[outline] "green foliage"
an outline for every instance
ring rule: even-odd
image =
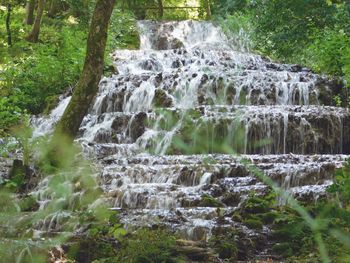
[[[219,256],[219,258],[223,259],[230,260],[229,262],[235,262],[238,252],[237,245],[236,247],[237,239],[238,237],[236,232],[233,230],[224,230],[224,232],[222,233],[218,233],[214,235],[210,238],[209,243],[214,250]]]
[[[269,192],[267,195],[263,196],[258,196],[253,192],[254,193],[250,193],[250,194],[245,202],[244,201],[243,208],[243,212],[252,214],[256,214],[265,213],[269,211],[274,204],[276,199],[276,195],[272,192]]]
[[[4,97],[0,98],[0,137],[2,137],[9,133],[11,128],[12,127],[18,124],[21,119],[23,111],[23,110],[7,97]],[[16,99],[18,98],[13,98]]]
[[[258,219],[251,218],[244,220],[244,224],[249,228],[253,229],[257,229],[258,230],[263,228],[263,223]]]
[[[95,1],[89,0],[65,0],[67,3],[69,7],[69,13],[73,15],[75,17],[77,17],[82,24],[88,25],[90,19],[93,12],[94,4],[95,6]]]
[[[281,242],[287,242],[295,255],[303,248],[307,251],[310,247],[306,247],[310,241],[311,243],[313,238],[311,230],[302,218],[298,215],[288,209],[283,212],[281,212],[274,222],[275,226],[274,227],[275,231],[274,232],[274,238]]]
[[[214,7],[213,9],[213,13],[217,15],[229,14],[233,13],[237,11],[241,11],[248,8],[250,3],[249,2],[251,1],[247,0],[214,0],[213,3]]]
[[[158,1],[156,0],[143,0],[131,1],[123,0],[116,3],[119,9],[132,11],[134,13],[138,20],[151,19],[177,20],[194,19],[204,19],[207,17],[206,8],[206,0],[163,0],[163,7],[173,7],[169,9],[164,8],[163,13],[163,17],[160,17]],[[175,8],[177,7],[189,7],[187,8]]]
[[[275,243],[277,244],[273,245],[272,249],[275,253],[284,257],[291,257],[293,254],[292,248],[291,248],[289,243]]]
[[[122,242],[122,247],[119,253],[120,255],[119,261],[115,262],[146,263],[165,263],[178,262],[179,258],[176,257],[176,252],[175,248],[176,242],[175,236],[168,232],[160,229],[156,230],[140,229],[135,233],[130,236]]]
[[[11,262],[17,260],[16,262],[46,262],[45,257],[50,249],[57,245],[65,243],[71,236],[78,226],[84,228],[88,225],[107,225],[112,214],[102,205],[94,206],[93,203],[100,197],[101,193],[93,176],[93,172],[89,164],[82,158],[76,147],[65,143],[63,136],[60,140],[65,150],[60,167],[51,168],[51,160],[47,159],[47,141],[43,140],[31,146],[37,155],[41,155],[41,162],[36,163],[37,168],[41,171],[41,177],[36,177],[36,184],[32,178],[22,176],[12,179],[17,185],[27,184],[26,188],[33,187],[41,180],[45,181],[38,192],[34,191],[30,196],[25,196],[19,200],[15,193],[16,189],[9,187],[1,187],[0,192],[1,199],[0,218],[0,236],[4,239],[0,244],[0,252],[5,262]],[[34,230],[42,223],[44,227],[46,222],[54,222],[54,225],[46,225],[48,233],[53,230],[49,239],[44,236],[37,237]],[[114,224],[112,234],[121,238],[124,232],[120,229],[120,225]],[[38,200],[43,201],[44,196],[48,204],[38,210]]]
[[[318,71],[322,71],[332,75],[336,75],[345,76],[348,78],[350,77],[347,72],[350,66],[350,37],[345,33],[343,29],[333,30],[328,29],[321,32],[316,32],[313,40],[311,44],[307,47],[306,54],[310,64],[314,69]]]
[[[327,26],[335,22],[334,14],[337,10],[335,5],[329,5],[325,0],[313,0],[309,1],[299,0],[289,0],[285,1],[275,0],[266,2],[260,1],[259,0],[253,13],[258,17],[256,23],[256,32],[258,47],[269,54],[273,54],[284,59],[292,57],[302,51],[309,42],[315,28],[323,29]]]
[[[341,202],[342,206],[348,207],[350,204],[350,160],[349,158],[347,165],[337,171],[334,179],[334,183],[333,185],[329,187],[328,191],[333,194],[336,198],[336,200],[338,200]]]
[[[215,17],[215,18],[223,30],[223,31],[228,37],[230,42],[234,49],[237,49],[241,51],[249,51],[255,47],[253,40],[254,34],[254,27],[252,23],[252,19],[250,15],[245,14],[241,12],[237,12],[233,15],[226,15],[225,18],[219,16]],[[242,92],[240,95],[240,103],[245,105],[245,94]]]
[[[131,12],[127,11],[122,11],[119,9],[114,9],[111,19],[109,30],[109,37],[107,47],[107,52],[112,52],[117,49],[139,49],[140,43],[139,34],[137,28],[136,21],[134,16]]]
[[[260,0],[256,1],[238,0],[215,0],[214,4],[216,8],[216,14],[225,31],[236,45],[240,28],[247,33],[248,44],[258,52],[277,60],[292,63],[302,64],[309,67],[318,72],[344,77],[349,84],[350,77],[350,51],[349,47],[350,39],[350,6],[348,1],[302,0],[278,0],[268,1]]]
[[[0,137],[9,134],[11,127],[17,125],[21,121],[23,113],[36,114],[49,111],[56,106],[58,95],[74,87],[79,78],[83,65],[86,49],[87,30],[86,21],[81,21],[86,14],[75,14],[80,8],[80,4],[76,1],[64,1],[62,5],[69,4],[70,12],[61,14],[53,19],[44,15],[41,31],[40,43],[33,44],[23,40],[30,27],[23,25],[24,9],[20,7],[16,7],[13,12],[11,27],[14,46],[6,47],[6,31],[3,23],[0,24],[0,98]],[[136,21],[131,13],[115,10],[111,22],[106,57],[106,64],[113,64],[109,58],[109,53],[116,49],[127,48],[136,50],[139,46],[139,37],[136,26]],[[4,18],[5,12],[0,10],[0,16]],[[69,15],[74,14],[80,18],[78,19]],[[89,8],[94,7],[91,2]]]
[[[60,28],[60,32],[56,32],[57,29],[47,27],[42,29],[43,40],[47,39],[48,43],[40,43],[29,47],[30,51],[27,57],[16,59],[4,66],[4,72],[3,87],[8,90],[8,98],[11,103],[33,114],[37,114],[43,111],[46,105],[46,99],[57,94],[61,93],[76,82],[79,77],[85,52],[85,48],[82,40],[86,39],[86,32],[82,31],[78,28],[73,26]],[[13,48],[24,48],[27,44],[24,42],[20,42]]]
[[[106,214],[110,217],[104,221],[96,221],[93,214],[89,212],[84,212],[79,216],[81,221],[88,221],[92,222],[89,226],[86,234],[77,239],[73,239],[73,244],[69,248],[68,257],[79,262],[79,261],[89,259],[90,262],[94,261],[99,262],[114,262],[117,255],[117,241],[121,241],[126,234],[126,230],[122,228],[121,224],[118,221],[117,214],[114,212],[110,212]]]

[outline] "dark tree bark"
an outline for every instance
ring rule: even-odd
[[[9,2],[9,4],[7,4],[7,9],[6,24],[7,38],[8,46],[12,46],[12,41],[11,24],[11,16],[12,10],[12,6]]]
[[[38,42],[39,38],[40,31],[42,18],[46,1],[47,0],[39,0],[38,5],[37,13],[33,27],[31,32],[26,38],[29,42],[33,42],[34,43]]]
[[[159,18],[163,18],[164,12],[163,0],[158,0]]]
[[[24,24],[29,25],[33,25],[34,21],[34,13],[36,1],[34,0],[28,0],[26,4],[26,16],[24,20]]]
[[[87,42],[87,53],[83,70],[72,97],[71,101],[66,109],[62,118],[59,122],[55,130],[53,141],[63,135],[68,138],[72,142],[77,133],[81,123],[98,90],[98,86],[103,73],[105,48],[107,40],[108,27],[115,2],[115,0],[98,0],[94,11],[90,27],[90,30]]]
[[[59,13],[62,6],[62,1],[60,0],[51,0],[48,11],[48,16],[50,17],[54,17]]]
[[[210,19],[212,14],[211,15],[211,11],[210,0],[205,0],[206,7],[206,11],[207,19]]]

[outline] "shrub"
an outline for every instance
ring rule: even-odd
[[[30,47],[30,52],[27,57],[18,58],[5,65],[3,82],[2,84],[9,93],[9,99],[22,110],[26,109],[29,113],[36,114],[42,112],[46,104],[46,98],[61,93],[76,82],[79,77],[85,52],[85,48],[82,40],[86,38],[86,33],[77,28],[71,27],[63,27],[60,33],[56,33],[54,28],[47,28],[43,30],[51,44],[45,43],[40,43]],[[24,48],[27,44],[22,42],[17,44]]]

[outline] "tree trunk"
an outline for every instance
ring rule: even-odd
[[[12,8],[11,4],[8,4],[7,7],[6,25],[8,47],[9,46],[12,46],[12,41],[11,26],[10,28],[11,22],[11,16]]]
[[[210,19],[212,14],[211,13],[210,0],[207,0],[205,1],[206,5],[206,11],[207,19]]]
[[[62,5],[61,0],[51,0],[49,8],[48,15],[50,17],[55,17],[60,11]]]
[[[85,60],[84,68],[74,92],[71,100],[56,128],[53,139],[53,145],[60,140],[62,135],[72,142],[77,133],[81,123],[89,108],[98,90],[98,86],[103,73],[104,61],[104,56],[107,39],[108,27],[115,2],[115,0],[98,0],[94,11],[90,27],[90,30],[87,42],[87,52]],[[60,144],[56,144],[57,147]]]
[[[29,25],[33,25],[34,21],[34,17],[35,3],[37,1],[33,0],[28,0],[26,4],[26,16],[24,22],[24,24]]]
[[[158,0],[158,5],[159,13],[159,17],[160,19],[163,18],[164,12],[163,0]]]
[[[26,38],[29,42],[33,42],[34,43],[38,42],[42,18],[44,10],[46,0],[39,0],[38,5],[37,13],[33,27],[31,32]]]

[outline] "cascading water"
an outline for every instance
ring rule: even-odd
[[[262,194],[267,187],[261,183],[241,163],[241,159],[248,159],[269,176],[299,199],[315,199],[324,195],[326,187],[330,184],[335,169],[342,165],[350,151],[350,115],[349,110],[332,106],[332,81],[295,65],[276,64],[258,55],[236,51],[239,47],[232,47],[220,29],[207,22],[184,21],[178,22],[160,22],[140,21],[139,25],[141,36],[141,50],[118,50],[113,55],[118,74],[102,80],[94,104],[81,125],[79,141],[88,155],[94,158],[101,170],[100,183],[106,195],[104,200],[114,207],[122,209],[122,221],[128,227],[145,225],[164,224],[192,239],[207,239],[217,224],[218,212],[224,217],[226,227],[239,226],[231,217],[232,213],[252,190]],[[69,101],[66,97],[51,115],[49,120],[36,120],[36,135],[50,131]],[[220,211],[203,203],[202,199],[205,194],[214,197],[223,205]],[[240,156],[226,155],[228,148],[244,155]],[[179,147],[178,139],[183,142]]]

